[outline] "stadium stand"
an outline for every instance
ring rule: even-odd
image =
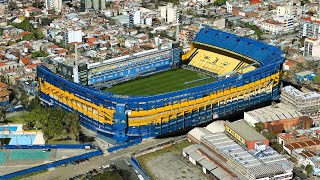
[[[279,96],[279,85],[282,74],[282,64],[284,60],[283,52],[277,48],[254,40],[213,29],[204,28],[200,30],[193,41],[191,51],[183,57],[185,62],[189,62],[190,66],[198,69],[197,73],[204,69],[220,76],[216,81],[196,86],[159,94],[135,96],[114,94],[110,92],[103,92],[65,79],[51,71],[43,65],[37,67],[37,77],[39,78],[40,98],[43,103],[52,106],[60,106],[69,111],[75,110],[79,112],[81,117],[81,124],[87,128],[116,141],[118,143],[130,142],[135,139],[155,137],[186,128],[208,122],[213,120],[267,101],[276,100]],[[141,55],[113,60],[122,65],[115,71],[109,74],[94,68],[101,68],[101,64],[88,65],[88,73],[97,74],[101,77],[88,79],[88,85],[116,80],[126,80],[131,79],[131,74],[135,77],[179,67],[181,58],[180,54],[181,50],[177,47],[162,52],[168,53],[169,59],[163,58],[157,61],[157,56],[151,56],[152,52],[145,56],[143,60],[138,60]],[[139,63],[132,69],[125,64],[130,62]],[[224,75],[222,74],[235,71],[243,72]],[[103,66],[107,66],[110,61],[106,60]],[[153,57],[148,60],[144,61],[146,57]],[[155,49],[153,53],[160,54]],[[159,68],[154,68],[157,63]],[[147,64],[151,61],[153,65]],[[120,59],[124,59],[124,63]]]
[[[196,51],[198,52],[195,56],[191,57],[190,56],[191,60],[189,64],[190,65],[218,74],[223,74],[228,73],[234,71],[239,71],[241,67],[247,66],[248,64],[234,58],[223,55],[216,53],[200,49]],[[247,67],[246,72],[247,72],[254,69],[254,67],[253,67],[249,69]]]

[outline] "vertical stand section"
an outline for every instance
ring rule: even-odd
[[[117,104],[116,107],[116,111],[114,115],[114,133],[115,133],[114,137],[117,142],[124,142],[126,141],[128,137],[127,138],[126,131],[128,126],[128,122],[126,112],[126,105],[124,104]]]

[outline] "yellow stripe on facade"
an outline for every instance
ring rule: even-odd
[[[204,108],[208,105],[211,105],[217,103],[223,103],[229,99],[239,98],[239,96],[251,95],[248,93],[252,92],[256,94],[260,94],[262,90],[263,91],[269,91],[260,89],[266,89],[269,82],[273,80],[273,84],[269,90],[272,91],[272,88],[279,83],[280,72],[277,73],[270,76],[248,84],[241,86],[242,87],[233,88],[229,90],[221,91],[217,93],[213,93],[207,97],[199,98],[198,99],[167,106],[154,109],[150,110],[136,111],[132,111],[128,118],[128,126],[139,126],[151,124],[155,124],[169,121],[168,117],[175,116],[178,114],[183,114]]]
[[[108,109],[104,107],[101,105],[99,106],[93,103],[87,101],[78,97],[73,94],[63,90],[47,82],[41,83],[41,79],[39,82],[40,90],[44,93],[50,96],[76,110],[90,117],[103,123],[112,124],[113,124],[113,115],[115,111],[115,110]]]

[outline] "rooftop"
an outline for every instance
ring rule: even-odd
[[[297,89],[291,86],[287,86],[281,89],[282,92],[286,92],[288,94],[297,98],[299,98],[303,100],[308,100],[316,98],[320,98],[320,94],[316,92],[310,92],[304,93]]]
[[[218,151],[222,152],[227,157],[234,160],[246,169],[257,177],[261,177],[270,173],[281,173],[292,170],[292,164],[285,158],[270,147],[268,147],[263,151],[252,150],[248,150],[241,146],[228,136],[224,133],[213,133],[215,134],[208,135],[203,137],[203,141],[210,144],[210,145],[215,147]]]
[[[263,123],[268,122],[279,121],[277,120],[288,119],[297,118],[301,116],[302,116],[302,114],[296,110],[292,108],[292,107],[282,103],[279,103],[274,106],[272,105],[265,107],[246,112],[248,114],[252,117],[260,122],[264,122]]]
[[[226,123],[225,125],[229,127],[239,135],[247,141],[258,141],[267,140],[267,139],[251,127],[243,120],[242,120],[240,121],[239,121],[231,123]]]
[[[286,146],[284,147],[287,147],[290,151],[291,149],[291,151],[296,149],[305,148],[307,147],[320,145],[320,140],[308,140],[306,141],[300,142],[296,142],[284,145]]]

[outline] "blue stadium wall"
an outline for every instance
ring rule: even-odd
[[[284,59],[281,55],[282,51],[274,47],[249,39],[240,37],[227,33],[219,31],[202,29],[196,37],[193,43],[199,43],[206,44],[215,48],[225,49],[253,59],[259,61],[261,67],[247,73],[220,80],[200,86],[152,96],[123,96],[92,89],[92,88],[68,81],[50,71],[44,66],[38,66],[37,69],[40,91],[39,96],[43,103],[52,106],[60,106],[69,111],[74,110],[80,112],[82,125],[94,131],[119,143],[129,141],[133,139],[154,137],[210,121],[213,119],[230,114],[234,112],[248,108],[263,102],[278,98],[279,84],[281,76],[281,69]],[[231,40],[244,47],[240,48],[235,45],[228,47],[223,47],[230,45],[226,43],[214,44],[211,40],[215,38],[214,33],[218,37],[224,36],[227,40]],[[261,53],[253,52],[250,55],[249,46],[253,51],[256,47],[260,48]],[[210,38],[206,37],[210,34]]]

